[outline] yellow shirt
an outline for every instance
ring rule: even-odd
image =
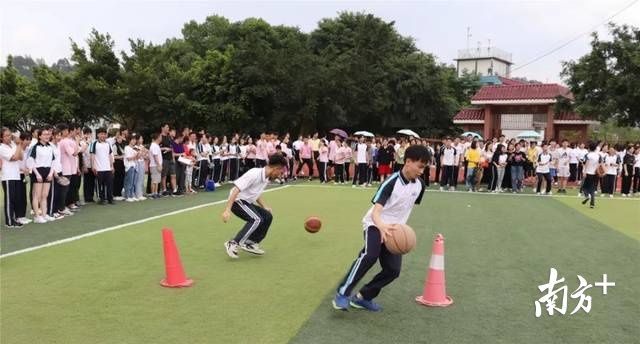
[[[467,159],[468,164],[468,168],[475,168],[478,164],[480,160],[480,156],[481,154],[479,149],[468,149],[465,154],[465,158]]]
[[[312,151],[319,151],[319,147],[320,139],[312,139],[310,140]]]

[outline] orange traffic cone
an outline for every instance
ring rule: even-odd
[[[428,274],[425,283],[423,293],[421,296],[416,297],[416,301],[421,304],[426,306],[445,307],[450,305],[454,302],[451,297],[446,295],[444,261],[444,238],[441,234],[437,234],[432,247],[432,255],[430,261]]]
[[[190,279],[186,279],[180,258],[178,250],[177,250],[173,236],[173,232],[169,229],[164,228],[162,232],[164,252],[165,261],[166,279],[161,280],[160,284],[165,287],[190,287],[194,281]]]

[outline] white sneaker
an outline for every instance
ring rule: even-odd
[[[356,186],[356,184],[352,184],[352,188],[355,188]]]
[[[60,216],[58,213],[58,217],[55,217],[55,214],[54,217],[48,215],[44,215],[44,219],[48,222],[55,221],[55,220],[60,218]]]
[[[142,196],[140,197],[138,197],[137,200],[139,201],[143,201],[147,199],[146,197]]]
[[[72,211],[77,210],[80,208],[74,204],[70,205],[68,208]]]
[[[228,255],[230,257],[234,259],[240,258],[239,257],[237,253],[238,244],[236,242],[232,241],[228,241],[224,244],[226,252]]]
[[[369,183],[368,182],[367,187],[371,187],[372,185],[373,184]]]
[[[439,191],[444,191],[444,189],[445,188],[441,187],[440,186]]]
[[[113,200],[116,201],[121,201],[125,200],[125,198],[120,196],[116,196],[118,197],[113,197]]]
[[[64,215],[70,216],[73,215],[73,211],[72,213],[71,210],[67,208],[66,208],[62,211],[60,212]]]
[[[124,202],[134,202],[137,200],[133,198],[128,198],[124,200],[126,201]]]
[[[22,218],[18,218],[16,221],[24,225],[28,224],[32,222],[33,221],[27,218],[23,217]]]
[[[450,186],[449,191],[455,191],[455,187],[451,187]]]
[[[609,198],[613,198],[614,197],[612,193],[611,195],[610,193]]]
[[[215,187],[219,187],[222,185],[219,183],[215,183]]]
[[[258,243],[246,242],[245,243],[240,245],[240,248],[245,251],[248,252],[258,255],[262,255],[266,252],[260,248]]]
[[[41,223],[45,223],[48,221],[42,216],[36,216],[34,220],[34,223],[43,224]]]

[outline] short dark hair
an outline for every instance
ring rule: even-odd
[[[283,167],[287,166],[287,162],[285,158],[282,154],[278,153],[277,153],[270,156],[268,161],[268,165],[271,166],[276,166]]]
[[[64,123],[61,123],[57,125],[57,129],[60,133],[61,132],[65,130],[69,130],[69,126],[68,125]]]
[[[429,161],[430,157],[430,153],[429,149],[425,146],[421,145],[413,145],[408,147],[405,151],[405,155],[404,157],[405,161],[410,160],[415,161],[419,161],[425,163]]]
[[[104,127],[100,127],[102,128],[98,128],[96,131],[96,134],[105,133],[107,133],[107,129]]]
[[[151,140],[156,140],[160,135],[161,137],[161,133],[160,132],[157,132],[153,133],[151,137],[153,139]]]
[[[33,138],[32,137],[31,133],[25,131],[20,134],[20,139],[24,141],[29,141]]]
[[[92,133],[92,129],[88,127],[84,127],[83,130],[83,134],[88,134]]]

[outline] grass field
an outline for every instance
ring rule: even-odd
[[[42,226],[29,225],[20,231],[2,231],[2,254],[153,216],[159,217],[78,240],[0,259],[1,276],[1,343],[370,343],[638,343],[640,312],[640,200],[600,199],[596,209],[583,208],[576,197],[545,197],[429,192],[414,210],[409,223],[417,231],[418,248],[404,257],[402,275],[376,299],[386,308],[380,313],[334,311],[330,304],[336,286],[362,246],[361,219],[375,190],[304,184],[275,189],[263,195],[274,210],[274,223],[263,245],[268,254],[259,258],[245,254],[238,261],[231,261],[224,252],[223,243],[236,232],[241,223],[236,219],[225,225],[219,220],[222,204],[204,205],[225,199],[227,190],[188,197],[102,207],[88,206],[72,218]],[[555,267],[572,292],[578,287],[578,273],[593,285],[605,272],[617,285],[603,296],[600,288],[589,288],[586,293],[592,297],[592,312],[568,315],[578,301],[569,298],[567,315],[534,317],[534,301],[543,296],[536,287],[547,282],[550,267]],[[438,231],[445,235],[447,291],[456,301],[450,308],[434,309],[418,306],[413,299],[422,292],[433,236]],[[172,227],[187,274],[196,283],[188,289],[165,289],[158,285],[164,273],[161,239],[161,228]],[[315,235],[302,230],[302,219],[312,214],[323,218],[323,229]],[[175,210],[196,206],[200,208],[172,214]]]

